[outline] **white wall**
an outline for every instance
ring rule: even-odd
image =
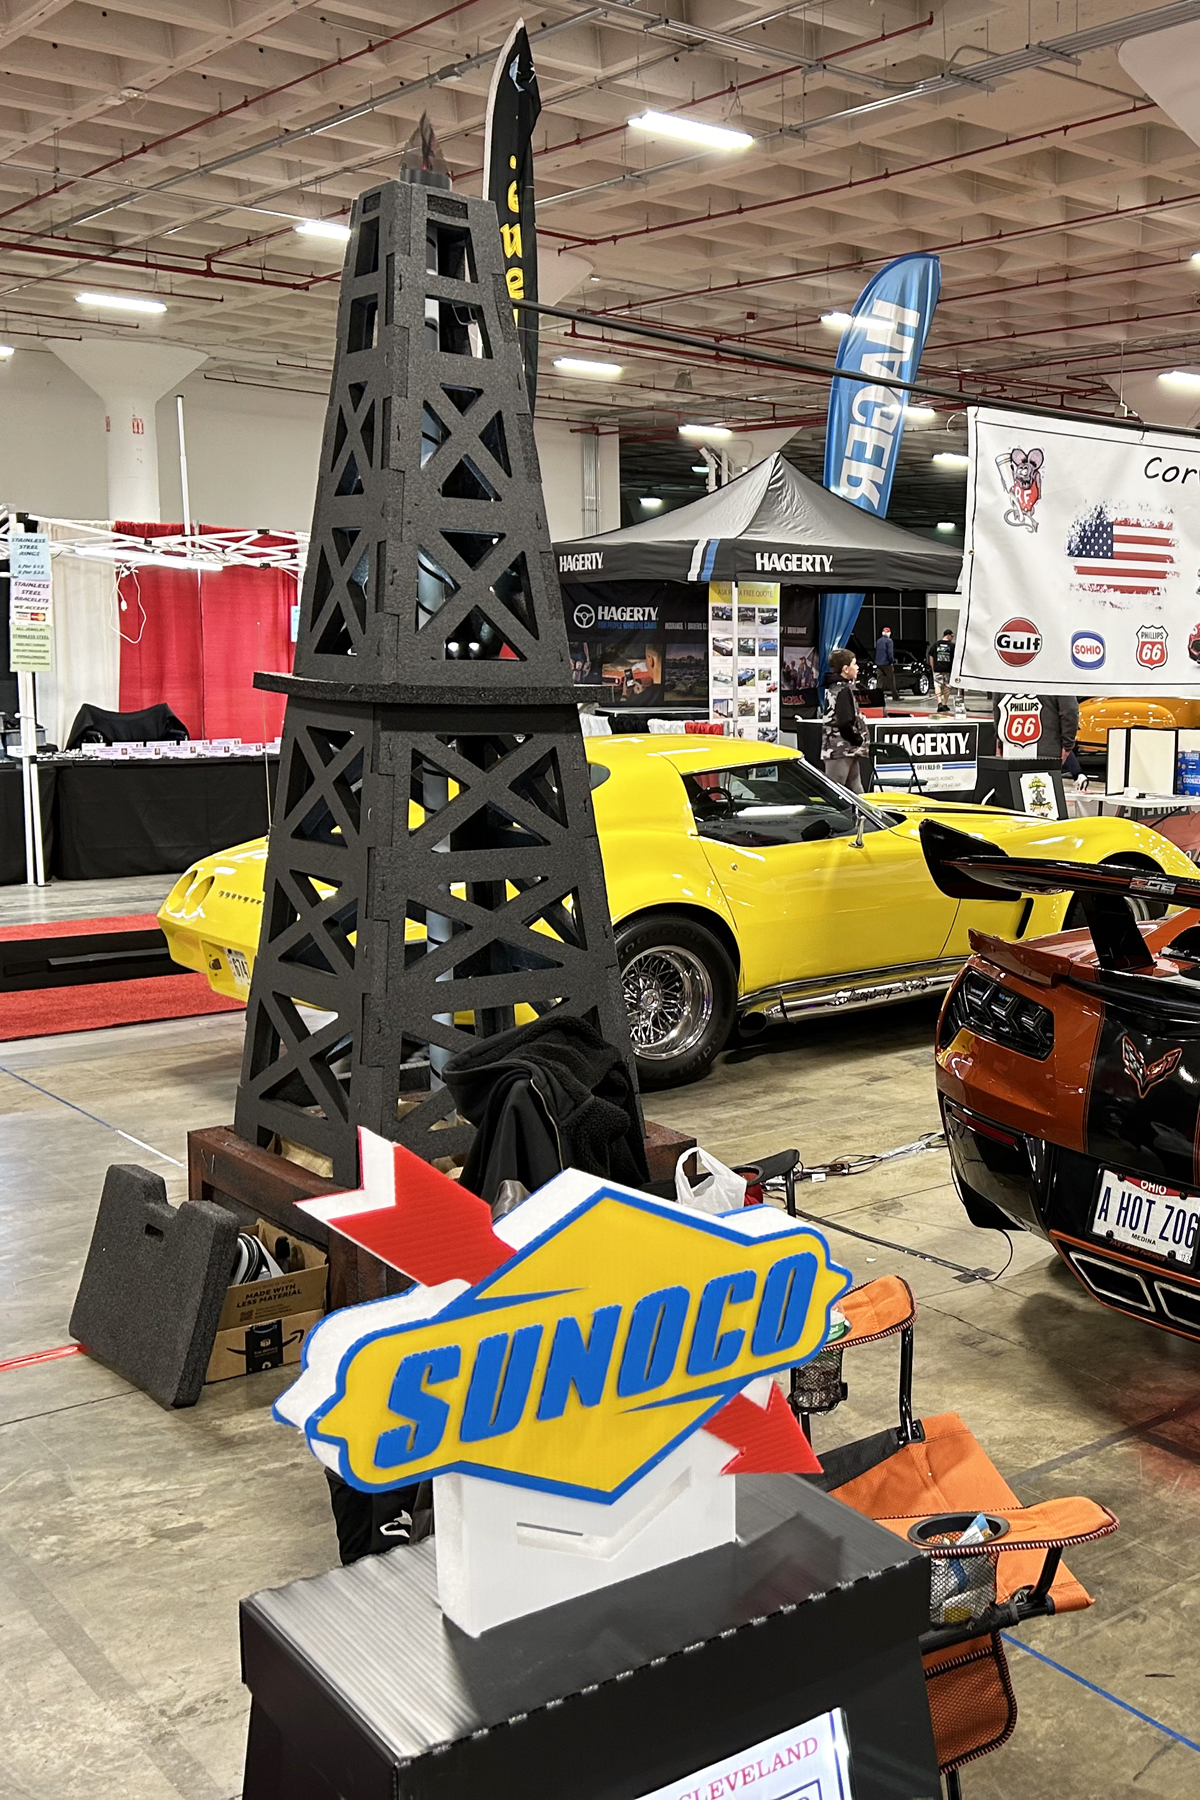
[[[535,420],[535,434],[551,542],[572,540],[584,536],[582,518],[582,446],[585,434],[579,427],[563,421]],[[620,524],[619,436],[613,432],[600,435],[600,530],[616,530]]]
[[[200,371],[179,386],[184,397],[191,500],[194,517],[216,525],[310,529],[326,398],[206,380]],[[50,351],[22,349],[0,367],[0,501],[17,509],[52,517],[103,519],[108,516],[103,401]],[[161,518],[175,520],[182,518],[174,388],[156,407]]]
[[[311,523],[326,397],[257,386],[206,379],[202,369],[182,382],[192,517],[214,525],[309,530]],[[45,516],[71,519],[108,517],[103,401],[49,350],[19,348],[13,358],[0,364],[0,503]],[[582,535],[582,431],[562,421],[538,421],[535,427],[551,540],[571,539]],[[161,518],[182,519],[174,388],[156,406]],[[599,438],[601,530],[616,529],[620,523],[619,439],[615,431]]]

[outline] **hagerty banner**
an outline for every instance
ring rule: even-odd
[[[1200,693],[1200,437],[1031,417],[1020,413],[975,407],[969,415],[970,453],[962,608],[954,681],[995,691],[1075,694]]]

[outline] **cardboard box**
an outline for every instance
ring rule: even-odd
[[[326,1311],[327,1257],[315,1246],[292,1239],[303,1256],[304,1268],[275,1279],[230,1286],[219,1319],[215,1342],[205,1377],[207,1383],[299,1362],[305,1337]],[[281,1234],[279,1228],[259,1219],[254,1233],[270,1251]]]

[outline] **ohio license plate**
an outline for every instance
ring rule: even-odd
[[[245,954],[237,949],[225,948],[224,953],[227,960],[232,977],[236,985],[248,990],[250,985],[250,971]]]
[[[1103,1172],[1092,1224],[1092,1234],[1189,1265],[1193,1263],[1200,1224],[1200,1199],[1156,1183],[1120,1176],[1107,1170]]]

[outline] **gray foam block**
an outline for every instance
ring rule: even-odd
[[[194,1406],[201,1392],[235,1255],[238,1225],[232,1213],[208,1202],[189,1202],[176,1209],[168,1203],[163,1178],[135,1165],[109,1165],[93,1235],[69,1327],[71,1337],[165,1407]]]

